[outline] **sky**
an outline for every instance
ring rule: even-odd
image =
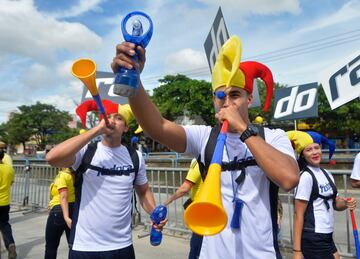
[[[115,46],[123,41],[121,30],[121,20],[131,11],[143,11],[150,16],[154,24],[153,36],[146,50],[148,60],[141,76],[145,89],[150,90],[158,86],[158,80],[169,74],[182,73],[192,78],[210,81],[210,72],[203,45],[220,5],[230,35],[237,34],[243,43],[242,60],[254,60],[265,64],[272,70],[275,82],[289,86],[293,86],[318,81],[318,75],[323,70],[358,50],[360,41],[360,0],[225,0],[221,1],[209,0],[153,0],[149,1],[127,0],[75,0],[71,1],[25,0],[0,0],[0,123],[7,122],[10,112],[16,112],[18,106],[35,104],[37,101],[54,105],[56,108],[74,113],[76,104],[80,102],[83,88],[82,83],[71,75],[70,70],[72,63],[81,57],[94,59],[99,71],[111,72],[110,64],[115,54]]]

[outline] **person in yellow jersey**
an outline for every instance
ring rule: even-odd
[[[13,166],[13,162],[11,156],[6,153],[6,144],[4,142],[0,141],[0,149],[3,150],[4,154],[2,161],[3,163],[8,165],[12,167]]]
[[[199,167],[199,166],[196,159],[192,159],[187,175],[184,182],[182,184],[176,191],[173,195],[172,195],[165,201],[164,205],[167,206],[172,202],[177,199],[182,197],[190,191],[191,191],[190,196],[190,197],[184,204],[184,210],[193,201],[194,201],[199,192],[202,183],[203,183],[200,172]]]
[[[190,196],[188,200],[184,204],[184,210],[196,199],[198,195],[203,182],[200,171],[198,163],[196,159],[193,159],[191,162],[190,167],[184,182],[182,184],[176,191],[173,195],[172,195],[165,201],[164,205],[167,206],[172,202],[178,198],[182,197],[190,191]],[[203,236],[199,235],[193,232],[190,242],[190,248],[189,259],[195,259],[200,252],[202,240]]]
[[[70,230],[72,221],[71,219],[73,210],[73,205],[75,201],[75,194],[73,172],[70,168],[64,168],[59,171],[50,187],[50,199],[49,206],[50,210],[49,215],[47,220],[45,238],[46,243],[45,246],[45,259],[55,259],[57,256],[57,251],[60,241],[62,234],[65,232],[67,240],[69,241]]]
[[[2,234],[6,249],[8,250],[8,258],[13,259],[17,257],[15,242],[13,236],[11,226],[9,223],[10,199],[11,186],[14,180],[14,171],[13,167],[8,165],[3,162],[4,155],[4,151],[0,148],[0,230]]]

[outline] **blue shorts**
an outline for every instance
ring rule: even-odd
[[[70,250],[69,253],[69,259],[135,259],[135,255],[133,245],[128,246],[128,247],[116,250],[108,251],[98,251],[94,252],[84,251],[78,251]]]
[[[332,259],[334,258],[333,254],[337,252],[337,249],[334,243],[333,238],[333,233],[326,234],[320,233],[311,232],[303,231],[302,235],[301,246],[302,252],[305,258],[308,259]]]

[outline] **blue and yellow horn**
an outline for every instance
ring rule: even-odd
[[[185,222],[190,229],[197,234],[206,236],[210,235],[214,235],[222,231],[225,227],[227,223],[227,216],[222,204],[221,185],[221,180],[220,180],[222,168],[221,167],[224,148],[227,136],[228,126],[226,119],[223,123],[221,130],[218,136],[213,156],[208,171],[207,176],[200,191],[198,198],[187,207],[184,214],[184,218]]]

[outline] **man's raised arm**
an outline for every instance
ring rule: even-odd
[[[173,150],[179,152],[184,152],[186,147],[186,137],[185,130],[181,126],[162,117],[161,113],[151,100],[140,82],[139,88],[137,93],[134,97],[129,97],[129,103],[134,114],[138,122],[146,133],[153,139]],[[111,65],[114,73],[118,70],[119,66],[122,66],[132,70],[133,66],[141,72],[145,63],[145,50],[139,46],[137,48],[139,62],[135,63],[131,58],[135,53],[135,44],[124,42],[116,46],[116,54]]]

